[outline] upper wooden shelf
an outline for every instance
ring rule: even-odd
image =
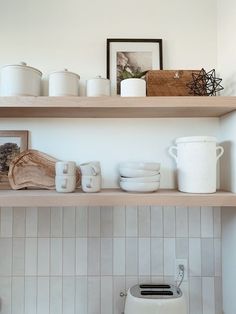
[[[236,110],[236,97],[147,97],[141,97],[139,98],[114,96],[116,97],[0,97],[0,117],[37,117],[41,118],[46,117],[77,118],[144,118],[167,117],[219,117]]]
[[[102,191],[99,193],[84,193],[80,191],[76,191],[75,193],[58,193],[54,191],[36,190],[20,190],[16,191],[10,190],[0,191],[0,207],[55,207],[78,206],[143,206],[141,205],[171,206],[236,206],[236,194],[219,191],[213,194],[192,194],[182,193],[175,190],[160,190],[154,193],[128,193],[124,192],[119,189],[107,189]]]

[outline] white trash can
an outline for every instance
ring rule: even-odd
[[[176,146],[171,146],[168,151],[171,156],[176,160],[177,165],[178,187],[179,191],[183,192],[192,193],[212,193],[216,192],[216,188],[217,174],[216,167],[218,159],[223,155],[224,151],[223,147],[219,146],[216,146],[217,139],[215,137],[205,136],[194,136],[192,137],[181,137],[176,140]],[[217,151],[220,153],[217,156]],[[175,155],[174,150],[176,153]]]

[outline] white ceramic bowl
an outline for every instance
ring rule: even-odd
[[[160,169],[160,163],[154,162],[122,162],[124,163],[120,163],[119,167],[122,168],[129,168],[142,170],[146,170],[159,171]]]
[[[156,175],[147,177],[138,177],[130,178],[124,177],[120,177],[120,181],[125,182],[138,182],[142,183],[149,182],[159,182],[160,180],[160,174]]]
[[[121,189],[122,189],[128,192],[153,192],[158,190],[160,185],[160,182],[148,182],[144,183],[134,182],[125,182],[121,181],[120,184]]]
[[[154,176],[159,174],[159,171],[149,170],[134,169],[130,168],[120,167],[119,172],[120,172],[120,176],[125,177],[131,178],[134,177],[145,177]]]

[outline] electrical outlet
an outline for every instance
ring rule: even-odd
[[[184,267],[184,277],[183,281],[187,281],[188,279],[188,260],[186,259],[176,259],[175,262],[175,280],[179,280],[177,281],[179,282],[181,278],[179,275],[179,265],[183,265]]]

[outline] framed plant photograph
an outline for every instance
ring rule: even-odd
[[[4,130],[0,131],[0,189],[10,189],[10,185],[9,183],[8,176],[9,166],[14,157],[21,153],[23,151],[28,149],[28,131],[22,130],[23,131],[13,130]]]
[[[114,95],[120,94],[120,84],[121,80],[128,78],[141,78],[145,75],[148,70],[163,70],[163,64],[162,39],[107,39],[107,78],[111,80],[111,94]]]

